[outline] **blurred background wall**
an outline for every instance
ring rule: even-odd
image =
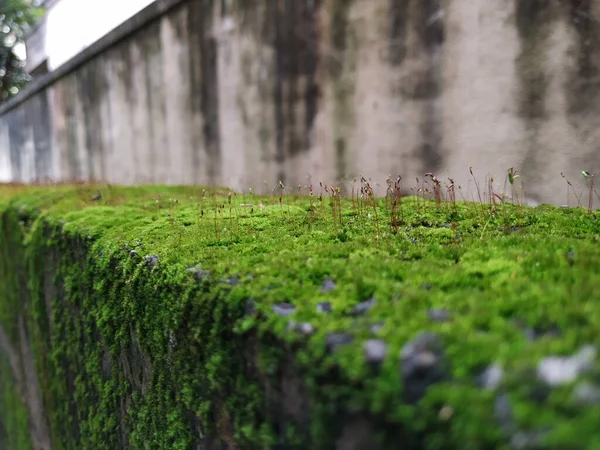
[[[288,185],[349,182],[357,176],[371,177],[385,194],[385,177],[401,175],[406,188],[431,171],[443,182],[452,177],[470,199],[474,191],[469,165],[482,186],[489,174],[500,192],[505,185],[506,170],[513,166],[520,172],[526,196],[533,202],[566,204],[567,188],[561,172],[581,190],[585,185],[580,171],[600,171],[600,1],[587,0],[262,0],[192,0],[122,1],[123,15],[102,20],[103,12],[119,8],[105,0],[62,0],[52,6],[29,52],[38,75],[28,89],[0,108],[0,181],[46,181],[83,180],[116,183],[218,184],[241,190],[269,191],[281,180]]]

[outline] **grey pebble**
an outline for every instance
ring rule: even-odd
[[[497,421],[502,430],[507,434],[512,434],[515,426],[514,421],[512,409],[509,398],[506,394],[503,393],[496,396],[494,403],[494,414]]]
[[[371,324],[370,330],[372,334],[376,334],[383,328],[384,324],[384,322],[379,322],[372,325]]]
[[[197,281],[202,282],[208,279],[209,275],[207,271],[200,269],[196,267],[191,267],[187,269],[186,268],[186,272],[191,273],[196,280]]]
[[[146,255],[145,258],[147,265],[150,269],[154,269],[154,268],[158,263],[159,259],[158,256],[154,255]]]
[[[541,448],[542,440],[546,435],[546,432],[539,431],[527,432],[519,431],[513,435],[510,442],[510,446],[512,450],[536,450]]]
[[[427,313],[428,317],[431,321],[440,323],[447,322],[451,320],[451,315],[447,310],[438,308],[434,308],[427,311]]]
[[[322,302],[318,304],[317,303],[316,311],[319,313],[331,313],[332,311],[332,306],[330,302]]]
[[[305,322],[299,322],[292,321],[288,322],[288,330],[294,331],[300,333],[304,335],[312,335],[314,332],[314,327],[312,324]]]
[[[526,338],[529,342],[533,342],[541,338],[546,337],[559,337],[561,334],[560,329],[555,325],[548,327],[536,327],[532,328],[528,326],[522,319],[515,319],[514,323],[523,333]]]
[[[485,371],[481,375],[479,380],[481,388],[488,390],[496,390],[501,384],[503,380],[504,373],[502,367],[498,364],[493,364],[488,366]]]
[[[556,386],[569,383],[574,381],[583,373],[591,369],[595,361],[597,352],[595,347],[589,345],[582,348],[577,354],[568,357],[558,356],[552,356],[544,358],[538,363],[537,370],[538,378],[550,386]]]
[[[278,315],[283,317],[288,316],[295,312],[296,308],[294,304],[288,303],[278,303],[274,305],[273,306],[273,311]]]
[[[509,441],[511,450],[530,450],[539,449],[542,439],[547,435],[547,431],[524,431],[518,430],[515,422],[512,405],[507,394],[503,393],[496,396],[494,403],[494,415],[502,431]]]
[[[588,381],[583,381],[576,386],[573,392],[573,398],[576,403],[582,405],[600,405],[600,387],[593,384]]]
[[[255,302],[253,298],[247,298],[244,304],[244,316],[246,317],[252,315],[255,311],[256,310],[255,306]]]
[[[235,286],[239,284],[239,278],[238,276],[234,276],[230,278],[223,279],[220,281],[230,286]]]
[[[327,347],[330,352],[334,352],[341,346],[346,345],[350,343],[355,339],[351,334],[340,332],[342,333],[331,333],[327,335],[326,340]]]
[[[362,302],[354,306],[352,310],[351,315],[356,316],[362,315],[364,314],[369,310],[376,304],[376,298],[372,298],[370,299]]]
[[[401,360],[400,367],[401,376],[403,380],[406,400],[410,403],[415,403],[423,397],[428,387],[435,383],[443,380],[446,376],[445,361],[444,355],[437,335],[427,332],[422,332],[410,341],[405,344],[401,351],[400,356]]]
[[[321,292],[327,293],[332,291],[336,288],[336,284],[331,277],[327,277],[324,281],[321,288]]]
[[[387,353],[387,345],[384,341],[376,339],[370,339],[364,342],[363,348],[366,359],[368,363],[372,364],[376,364],[380,363],[384,360]]]

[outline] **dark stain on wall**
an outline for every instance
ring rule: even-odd
[[[395,67],[400,67],[407,56],[407,35],[409,31],[413,32],[417,39],[418,49],[414,52],[431,60],[424,69],[412,70],[400,78],[398,85],[394,87],[394,94],[409,100],[423,100],[436,98],[440,96],[442,91],[441,78],[441,65],[436,63],[432,58],[433,54],[442,46],[445,40],[445,26],[443,18],[442,0],[390,0],[389,10],[390,24],[390,37],[388,62]]]
[[[188,8],[188,26],[190,54],[191,106],[193,114],[200,114],[203,120],[202,138],[207,159],[207,171],[210,181],[215,183],[221,172],[221,144],[219,119],[218,70],[218,47],[216,39],[212,34],[214,0],[202,0],[194,2],[190,2]],[[196,154],[194,158],[195,170],[199,171],[199,158]]]
[[[520,115],[527,120],[532,119],[543,119],[546,115],[546,106],[545,102],[548,85],[548,75],[544,69],[545,49],[546,43],[549,33],[549,26],[553,11],[553,0],[515,0],[515,23],[521,43],[521,50],[516,62],[517,69],[520,85],[520,89],[518,101]]]
[[[134,76],[132,55],[132,42],[127,42],[115,48],[114,57],[114,70],[118,83],[122,83],[125,93],[125,104],[121,103],[118,99],[116,103],[125,106],[127,112],[124,117],[119,117],[118,120],[127,120],[130,130],[134,130],[134,106],[138,100],[136,94],[134,87]],[[127,149],[131,154],[130,157],[133,162],[134,167],[138,167],[138,153],[135,147]],[[116,141],[116,148],[123,149],[120,143]],[[108,105],[112,106],[110,101]]]
[[[332,0],[331,9],[329,13],[331,18],[330,26],[331,38],[331,47],[333,54],[329,55],[329,64],[330,76],[334,78],[340,77],[344,70],[343,61],[343,57],[348,47],[349,33],[350,24],[349,21],[349,15],[353,0]]]
[[[24,149],[26,124],[24,114],[24,110],[21,108],[16,108],[5,115],[8,128],[10,147],[10,160],[13,179],[20,180],[22,176],[21,159]]]
[[[592,112],[600,112],[600,24],[592,9],[593,0],[564,0],[569,9],[569,22],[576,34],[577,40],[577,65],[572,69],[570,78],[566,86],[566,91],[569,107],[569,114],[582,114]]]
[[[414,156],[421,161],[424,171],[434,170],[442,164],[442,112],[437,102],[443,92],[442,69],[442,53],[446,35],[442,0],[389,0],[389,47],[388,62],[399,74],[396,82],[392,87],[392,94],[402,101],[420,102],[421,108],[421,143],[414,151]],[[403,65],[409,59],[416,60],[415,68]],[[409,49],[409,34],[414,38],[410,43],[414,47]]]
[[[64,109],[63,111],[65,123],[65,153],[67,166],[69,174],[67,178],[69,181],[74,180],[82,180],[82,169],[80,159],[78,155],[79,147],[77,136],[77,124],[79,120],[77,109],[77,91],[75,74],[66,78],[60,83],[61,89],[60,88],[61,102]]]
[[[320,93],[317,75],[319,64],[318,44],[320,37],[318,25],[318,14],[322,0],[313,0],[300,2],[292,0],[269,1],[269,17],[274,23],[272,44],[275,51],[274,100],[276,135],[276,163],[281,164],[287,159],[310,149],[310,138],[318,108]],[[297,109],[300,102],[304,103],[304,117],[299,117]],[[285,174],[281,165],[279,180],[285,181]]]
[[[411,0],[389,0],[389,50],[389,63],[395,66],[401,65],[405,59],[407,51],[406,42],[407,27],[409,26],[408,19],[409,8]]]
[[[178,6],[175,9],[165,16],[165,19],[169,21],[172,27],[175,32],[176,39],[180,42],[186,38],[186,23],[185,19],[187,11],[187,7],[186,3],[183,3]]]
[[[85,147],[87,155],[87,164],[88,176],[90,181],[101,181],[106,177],[103,168],[104,150],[102,134],[103,127],[100,103],[108,88],[104,75],[104,68],[101,62],[102,60],[97,58],[90,61],[76,72],[76,77],[78,96],[82,105],[84,137]]]
[[[355,58],[352,38],[353,34],[349,16],[353,0],[333,0],[331,5],[329,29],[331,50],[328,56],[328,69],[333,91],[333,119],[334,133],[336,181],[340,182],[349,174],[349,161],[347,136],[354,119],[354,107],[353,103],[355,90],[354,80],[355,76]]]
[[[148,122],[152,126],[149,126],[147,131],[150,135],[149,163],[150,169],[150,176],[153,178],[157,176],[158,163],[157,159],[159,152],[163,152],[167,151],[167,143],[164,139],[164,136],[159,136],[152,124],[156,122],[156,114],[158,113],[158,119],[164,123],[166,122],[166,108],[163,95],[168,88],[163,79],[162,58],[161,60],[162,51],[160,37],[160,22],[153,22],[145,27],[140,34],[139,39],[142,59],[144,68],[144,81],[145,95],[147,104]]]
[[[434,171],[443,165],[442,136],[442,125],[443,119],[441,116],[441,112],[437,106],[430,102],[426,102],[424,106],[422,113],[420,128],[422,142],[421,146],[416,149],[416,156],[422,161],[422,167],[424,172]]]
[[[25,121],[33,127],[33,133],[35,153],[35,177],[40,180],[47,180],[51,177],[52,155],[51,137],[52,135],[51,124],[50,122],[51,118],[48,95],[49,90],[44,90],[29,100],[25,108],[27,120]]]
[[[133,66],[131,51],[131,43],[127,42],[117,47],[117,51],[115,54],[115,59],[119,61],[119,64],[115,64],[116,77],[124,84],[127,100],[129,105],[133,104],[136,100],[134,88],[133,72],[131,69]]]
[[[444,43],[445,39],[445,27],[443,17],[443,10],[442,6],[443,0],[412,0],[413,10],[410,20],[415,28],[420,41],[424,48],[428,50],[433,50]]]

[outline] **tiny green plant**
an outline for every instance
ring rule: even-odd
[[[590,172],[586,171],[582,171],[582,174],[584,178],[588,181],[589,187],[588,212],[591,213],[593,208],[594,181],[595,175],[596,174],[591,174]]]
[[[477,194],[479,202],[482,207],[482,212],[484,207],[484,203],[481,195],[481,191],[479,185],[479,184],[474,174],[472,166],[469,166],[469,173],[470,173],[476,187]]]
[[[447,184],[447,188],[448,196],[453,207],[454,212],[456,212],[456,200],[455,183],[453,179],[452,178],[448,178],[449,183]]]
[[[426,173],[425,175],[426,177],[430,177],[433,183],[434,183],[433,188],[433,192],[436,204],[436,207],[439,208],[440,207],[442,202],[441,183],[439,179],[437,179],[433,173]]]
[[[514,167],[510,167],[512,168],[507,169],[507,174],[509,183],[511,187],[511,203],[513,203],[514,205],[515,191],[515,182],[520,176],[517,172],[517,171]]]
[[[392,208],[391,215],[391,224],[394,234],[397,234],[398,232],[399,225],[397,217],[397,211],[399,207],[400,213],[400,224],[404,223],[402,208],[401,189],[401,176],[398,176],[394,183],[393,192]]]
[[[561,177],[566,181],[567,185],[567,206],[569,206],[569,189],[570,187],[578,203],[578,207],[582,207],[581,201],[581,197],[580,195],[578,196],[571,182],[567,179],[565,175],[561,171]]]

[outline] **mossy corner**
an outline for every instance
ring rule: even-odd
[[[553,383],[542,370],[554,361],[576,364],[579,360],[565,358],[599,346],[600,308],[594,298],[600,284],[599,213],[576,208],[496,206],[492,214],[485,205],[460,202],[438,204],[418,198],[402,198],[401,220],[392,211],[390,199],[367,200],[293,194],[262,197],[219,189],[183,187],[0,187],[1,225],[0,323],[16,349],[23,345],[15,324],[24,317],[35,360],[51,448],[220,448],[224,442],[231,448],[397,448],[399,441],[408,449],[495,449],[524,444],[544,448],[587,448],[600,440],[598,409],[590,400],[597,391],[600,373],[592,351],[576,371],[577,378]],[[10,448],[28,448],[32,420],[23,420],[27,397],[20,408],[1,408],[0,421],[10,431]],[[4,399],[14,395],[13,380],[1,372]]]

